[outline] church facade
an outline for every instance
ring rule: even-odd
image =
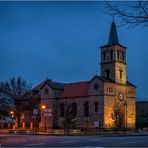
[[[43,128],[46,122],[47,129],[51,128],[63,128],[64,113],[65,105],[67,104],[71,104],[73,109],[75,118],[76,120],[75,124],[76,128],[93,128],[97,127],[102,128],[112,128],[114,123],[113,116],[115,105],[120,106],[123,110],[124,127],[129,128],[135,128],[136,114],[135,101],[136,103],[136,87],[126,79],[126,47],[125,47],[119,43],[118,36],[115,23],[112,21],[109,37],[108,43],[100,47],[101,51],[100,59],[101,59],[100,65],[101,71],[101,76],[95,76],[88,81],[71,83],[64,83],[54,82],[51,80],[46,80],[41,83],[34,88],[21,99],[20,100],[20,110],[21,114],[20,119],[20,125],[24,128],[28,126],[32,129],[35,115],[37,114],[38,127]],[[47,108],[42,110],[41,106],[45,106]],[[35,113],[35,108],[38,111]]]

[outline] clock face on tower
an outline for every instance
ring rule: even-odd
[[[123,93],[119,93],[118,97],[120,101],[123,101],[124,97]]]

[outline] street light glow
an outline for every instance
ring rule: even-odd
[[[10,114],[13,115],[15,113],[12,111],[10,111]]]
[[[42,109],[46,109],[46,106],[44,105],[41,106]]]

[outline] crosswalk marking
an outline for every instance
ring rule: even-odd
[[[103,139],[92,139],[89,141],[101,141]]]
[[[142,140],[140,141],[131,141],[127,142],[129,141],[122,143],[120,144],[128,144],[132,143],[130,144],[135,143],[144,142],[146,142]]]
[[[25,144],[24,146],[35,146],[44,145],[46,143],[33,143],[29,144]]]
[[[64,142],[60,142],[63,143],[74,143],[79,141],[62,141]]]

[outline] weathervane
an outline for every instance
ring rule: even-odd
[[[113,13],[112,18],[113,23],[114,21],[115,15]]]

